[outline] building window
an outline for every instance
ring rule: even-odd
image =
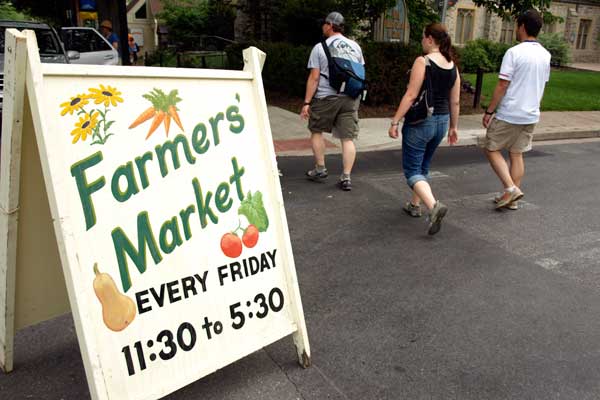
[[[590,29],[592,20],[581,19],[580,22],[577,38],[576,45],[576,49],[585,49],[586,47],[588,36]]]
[[[143,4],[135,13],[135,19],[147,19],[147,11],[146,4]]]
[[[473,34],[473,30],[474,10],[470,9],[458,9],[456,25],[456,30],[455,37],[456,42],[463,44],[472,39]]]
[[[515,22],[511,19],[507,20],[503,20],[501,30],[500,38],[500,42],[503,43],[512,44],[514,40],[515,28]]]

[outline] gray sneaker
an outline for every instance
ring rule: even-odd
[[[351,191],[352,189],[351,179],[343,179],[338,182],[338,186],[341,190],[346,191]]]
[[[504,208],[511,210],[518,210],[519,208],[519,202],[518,200],[510,203],[506,206]],[[498,194],[500,195],[495,196],[493,200],[496,205],[500,200],[502,196],[502,194]]]
[[[414,205],[409,201],[403,206],[403,210],[409,215],[412,217],[421,217],[422,215],[421,207],[418,205]]]
[[[308,179],[316,182],[324,182],[328,175],[327,169],[325,169],[321,171],[317,171],[316,167],[313,169],[306,172],[306,175]]]
[[[429,217],[429,221],[428,234],[433,235],[440,231],[441,225],[442,220],[446,214],[448,209],[444,204],[439,201],[437,201],[434,207],[431,211]]]

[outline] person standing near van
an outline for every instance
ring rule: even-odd
[[[551,54],[536,40],[544,21],[539,12],[530,8],[517,18],[517,38],[521,43],[508,49],[503,58],[498,81],[490,103],[483,117],[482,124],[487,129],[485,147],[485,153],[491,166],[503,185],[504,190],[495,200],[497,209],[505,208],[513,210],[518,210],[518,202],[524,195],[520,188],[524,172],[523,153],[531,150],[534,129],[540,117],[540,104],[546,83],[549,79]],[[509,151],[510,168],[501,152],[504,148]]]
[[[318,42],[311,51],[308,63],[310,73],[307,80],[304,103],[300,114],[301,118],[308,121],[308,127],[311,133],[311,143],[316,167],[306,172],[307,177],[313,181],[322,182],[329,176],[325,164],[325,144],[322,133],[330,132],[341,141],[343,170],[338,185],[344,191],[352,190],[351,179],[351,173],[356,155],[354,140],[358,137],[359,128],[358,123],[358,110],[360,102],[360,97],[356,98],[340,93],[330,85],[328,59],[322,44]],[[344,18],[339,12],[330,12],[322,25],[322,30],[326,44],[332,57],[339,57],[365,65],[362,50],[356,42],[343,36]]]
[[[422,121],[413,123],[405,120],[402,129],[402,161],[404,173],[408,184],[412,190],[412,197],[402,209],[412,217],[422,217],[421,203],[425,204],[429,212],[428,235],[434,235],[440,230],[442,221],[447,212],[447,206],[434,197],[429,181],[429,169],[432,158],[437,147],[448,131],[448,143],[455,144],[458,140],[458,127],[460,84],[460,77],[451,56],[451,40],[445,27],[437,22],[425,26],[421,43],[425,56],[417,57],[412,67],[408,87],[392,120],[388,133],[391,138],[399,138],[398,126],[417,98],[426,79],[430,79],[433,102],[433,113]]]
[[[118,51],[119,49],[119,38],[117,34],[113,32],[113,26],[110,20],[104,20],[101,22],[100,29],[102,34],[108,41],[113,47],[114,49]]]

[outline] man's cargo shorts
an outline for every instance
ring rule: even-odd
[[[357,139],[359,130],[358,121],[358,110],[360,102],[360,98],[354,99],[344,95],[334,95],[321,98],[313,98],[310,107],[310,116],[308,126],[309,130],[313,133],[331,132],[335,138],[345,139]]]

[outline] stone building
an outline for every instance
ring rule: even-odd
[[[550,10],[555,16],[561,17],[563,21],[543,26],[543,32],[562,34],[571,46],[573,62],[600,62],[600,0],[562,0],[552,2]],[[447,10],[445,23],[454,43],[458,45],[463,45],[470,40],[481,38],[507,43],[512,43],[515,39],[516,24],[514,20],[504,20],[483,8],[478,7],[469,0],[460,0]]]

